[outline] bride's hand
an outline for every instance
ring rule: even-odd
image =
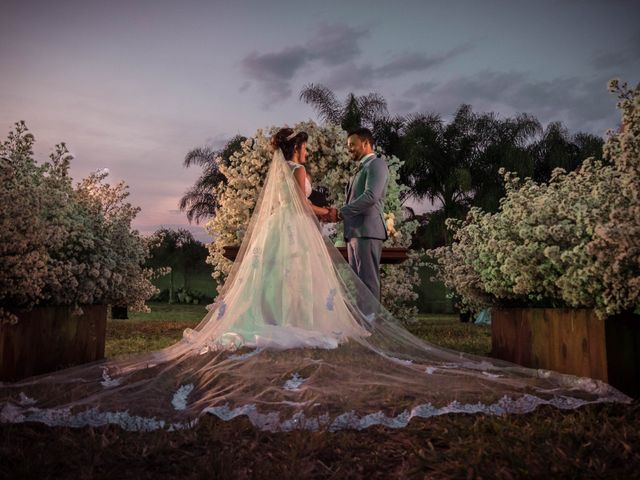
[[[321,221],[325,222],[326,223],[336,223],[338,220],[337,211],[338,210],[333,207],[328,207],[327,210],[328,210],[327,214],[326,214],[321,217]]]

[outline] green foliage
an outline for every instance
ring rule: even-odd
[[[500,166],[509,165],[521,166],[527,163],[527,152],[524,145],[539,129],[538,121],[526,115],[503,119],[499,118],[494,113],[482,114],[474,113],[469,105],[462,105],[447,125],[438,114],[408,116],[401,130],[399,156],[404,162],[401,172],[401,181],[409,186],[408,195],[421,199],[427,199],[439,206],[439,211],[424,218],[422,232],[427,238],[422,242],[433,245],[448,243],[449,239],[443,220],[450,217],[462,218],[473,204],[488,204],[496,201],[503,194],[496,186],[499,177],[496,172]]]
[[[151,267],[169,267],[169,303],[175,302],[175,287],[174,278],[177,271],[182,274],[184,289],[189,290],[188,280],[192,274],[201,269],[207,256],[207,249],[203,243],[195,240],[191,232],[185,229],[174,230],[165,228],[160,228],[149,238],[150,250],[150,256],[146,263]],[[195,296],[190,294],[190,299],[204,300],[205,294]]]
[[[216,295],[216,291],[217,286],[215,281],[212,277],[213,270],[210,265],[206,264],[206,258],[203,258],[198,269],[185,275],[182,271],[174,271],[173,279],[174,289],[185,288],[196,290],[204,293],[206,302],[211,302]],[[165,275],[156,279],[153,282],[156,287],[162,291],[158,294],[164,302],[169,300],[169,290],[171,283],[171,275]]]
[[[198,304],[202,303],[206,296],[204,293],[197,290],[191,290],[184,288],[179,288],[176,292],[177,303],[190,304],[198,305]]]
[[[559,122],[552,122],[547,127],[539,141],[532,145],[530,149],[534,162],[534,170],[531,176],[538,183],[550,181],[554,168],[561,168],[568,172],[575,170],[580,167],[585,158],[593,158],[597,160],[602,160],[602,150],[604,142],[601,138],[590,134],[581,133],[571,136],[566,128]]]

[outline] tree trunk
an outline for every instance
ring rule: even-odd
[[[186,291],[189,291],[189,277],[190,269],[189,269],[185,267],[183,270],[183,286]]]
[[[173,269],[172,267],[170,274],[170,279],[169,298],[169,304],[173,304],[174,302],[174,274]]]
[[[125,306],[119,305],[112,305],[111,308],[111,318],[114,319],[128,319],[128,306],[124,305]]]

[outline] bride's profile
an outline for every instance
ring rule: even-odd
[[[308,134],[303,131],[297,132],[290,128],[286,127],[279,130],[271,137],[270,144],[274,151],[280,150],[282,155],[289,165],[295,178],[297,184],[301,190],[308,199],[312,193],[312,184],[311,179],[305,168],[307,161],[307,146]],[[330,208],[318,206],[308,200],[310,208],[321,221],[330,214]]]
[[[364,428],[375,424],[402,428],[413,418],[460,412],[494,414],[529,412],[543,404],[572,409],[588,403],[630,400],[604,382],[542,370],[530,369],[495,359],[467,354],[432,345],[410,334],[369,292],[328,238],[322,235],[320,222],[329,210],[309,202],[311,182],[305,170],[307,134],[283,128],[272,137],[273,152],[268,172],[233,266],[208,313],[195,328],[186,330],[181,341],[160,351],[100,361],[12,383],[0,384],[0,422],[38,421],[50,425],[75,426],[117,424],[128,430],[175,429],[192,427],[201,415],[212,414],[226,421],[245,414],[256,427],[267,430]],[[363,312],[362,305],[377,313],[373,329]]]

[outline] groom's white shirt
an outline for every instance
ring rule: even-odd
[[[375,156],[375,153],[371,153],[362,157],[359,161],[360,165],[363,166],[366,161],[370,158]]]

